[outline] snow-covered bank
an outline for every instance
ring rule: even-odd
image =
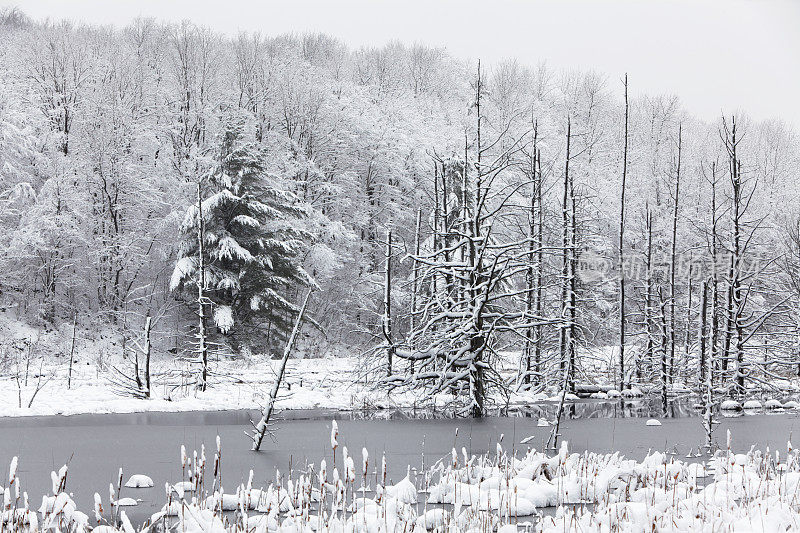
[[[150,399],[137,399],[122,392],[110,380],[110,371],[99,369],[92,363],[76,364],[73,369],[71,385],[67,386],[67,369],[65,364],[45,366],[42,371],[47,380],[37,394],[36,377],[31,373],[27,386],[23,377],[19,386],[14,375],[0,379],[0,416],[65,415],[88,413],[122,413],[155,411],[170,412],[213,410],[260,409],[266,401],[278,362],[267,358],[256,363],[241,359],[220,361],[213,366],[215,371],[205,392],[199,392],[192,384],[180,382],[180,377],[172,379],[157,380]],[[354,361],[349,358],[290,360],[286,385],[282,388],[277,407],[283,409],[327,408],[344,410],[365,407],[388,407],[405,400],[413,404],[413,399],[393,394],[391,402],[386,396],[356,382],[353,369]],[[28,408],[28,402],[35,392],[35,398]],[[165,367],[158,370],[167,373],[170,369]]]
[[[702,461],[697,456],[681,459],[669,454],[650,452],[641,462],[616,454],[570,453],[565,442],[555,456],[531,449],[511,454],[498,443],[495,452],[470,456],[463,447],[420,471],[408,469],[408,474],[396,484],[386,483],[386,458],[340,447],[334,421],[330,441],[335,455],[330,465],[324,460],[287,472],[277,472],[267,487],[254,486],[252,470],[246,483],[224,487],[218,473],[224,455],[219,437],[215,450],[200,449],[191,455],[181,448],[182,476],[165,485],[163,507],[142,524],[132,524],[122,507],[136,505],[136,488],[150,480],[145,474],[121,475],[109,489],[95,493],[93,510],[79,510],[69,493],[66,467],[52,474],[52,494],[33,497],[20,491],[16,457],[12,462],[4,499],[3,530],[11,531],[59,530],[80,533],[91,531],[135,533],[155,530],[214,533],[245,531],[256,533],[285,532],[445,532],[584,531],[738,531],[783,532],[800,528],[800,507],[796,504],[800,483],[800,455],[789,443],[786,453],[753,450],[743,455],[725,449]]]
[[[260,409],[266,404],[279,361],[265,358],[247,358],[225,359],[215,362],[207,390],[201,393],[186,376],[186,369],[179,361],[161,362],[154,367],[154,383],[151,399],[135,398],[121,390],[112,380],[114,371],[107,363],[101,367],[94,361],[78,356],[70,378],[67,364],[62,360],[48,360],[44,366],[32,365],[26,382],[24,370],[19,374],[19,382],[15,371],[0,377],[0,417],[152,412],[180,412]],[[422,404],[418,395],[394,389],[391,394],[365,383],[359,374],[360,362],[357,357],[327,357],[315,359],[291,359],[288,364],[287,373],[277,404],[278,409],[327,409],[343,411],[403,408],[410,411],[416,408],[427,411],[441,410],[454,399],[450,394],[435,395]],[[557,403],[561,396],[555,391],[538,393],[524,392],[512,393],[508,399],[510,407],[527,408],[534,404]],[[744,409],[747,414],[760,413],[766,410],[791,409],[798,407],[794,395],[781,395],[782,403],[765,396],[758,410]],[[612,389],[607,393],[593,393],[591,399],[601,401],[634,401],[642,398],[642,391],[636,389],[619,392]],[[496,398],[498,407],[505,405],[505,398]],[[566,401],[575,401],[579,398],[568,393]],[[730,409],[729,401],[721,409]],[[641,416],[655,416],[642,411]]]
[[[153,383],[150,399],[135,398],[118,387],[119,371],[126,372],[132,368],[131,358],[123,360],[120,355],[119,338],[109,331],[79,328],[72,369],[69,364],[71,325],[67,324],[60,330],[37,330],[0,312],[0,393],[0,417],[117,413],[210,411],[261,409],[266,403],[280,362],[265,356],[250,354],[233,357],[221,357],[213,359],[207,390],[201,393],[194,385],[197,369],[178,357],[162,354],[152,362],[151,371]],[[364,379],[364,360],[357,355],[333,355],[306,359],[300,351],[299,357],[290,359],[277,404],[277,409],[315,409],[350,410],[392,408],[436,410],[451,403],[454,397],[448,393],[428,397],[422,405],[420,395],[395,388],[390,394]],[[538,393],[526,391],[511,392],[510,397],[493,397],[496,406],[525,406],[545,402],[558,402],[561,396],[555,389]],[[636,386],[622,391],[614,390],[601,369],[595,370],[597,384],[591,398],[598,400],[636,399],[647,393]],[[499,366],[503,376],[512,384],[517,371],[519,353],[505,352]],[[798,406],[791,391],[798,390],[787,381],[784,394],[780,396],[784,409]],[[762,398],[764,408],[773,409],[778,406],[768,396]],[[690,391],[676,384],[673,392],[687,395]],[[566,401],[577,400],[576,396],[569,394]]]

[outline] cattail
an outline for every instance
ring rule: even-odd
[[[351,483],[355,481],[355,469],[354,462],[352,457],[347,457],[345,461],[345,469],[346,481]]]
[[[348,448],[344,445],[342,451],[343,457],[343,461],[344,477],[345,481],[347,480],[348,476],[348,471],[347,464],[349,456],[348,452]]]
[[[135,533],[135,530],[132,525],[125,512],[121,511],[120,519],[122,524],[122,528],[124,533]]]
[[[366,447],[362,448],[362,457],[363,473],[364,477],[366,477],[368,473],[368,468],[369,460],[368,451]]]
[[[339,435],[337,422],[333,419],[331,430],[331,448],[335,451],[338,446],[338,435]]]
[[[327,478],[327,464],[325,460],[326,459],[322,459],[320,463],[320,467],[319,478],[321,483],[325,482]]]
[[[9,474],[9,485],[13,485],[15,483],[16,475],[18,460],[17,456],[14,456],[11,461],[10,465]]]
[[[94,511],[96,520],[99,524],[102,518],[103,509],[100,495],[96,491],[94,494]]]

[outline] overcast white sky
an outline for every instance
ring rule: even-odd
[[[139,15],[174,21],[187,19],[232,35],[241,30],[258,30],[266,34],[319,31],[334,35],[351,46],[380,45],[392,39],[445,46],[453,56],[489,60],[512,58],[533,65],[543,60],[553,67],[592,68],[607,75],[612,84],[628,71],[632,92],[677,93],[690,111],[706,119],[743,109],[755,118],[780,117],[800,130],[800,0],[406,0],[402,1],[364,0],[310,0],[288,1],[217,0],[0,0],[0,5],[17,5],[34,18],[68,19],[122,26]]]

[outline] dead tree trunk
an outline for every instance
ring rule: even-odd
[[[254,431],[251,438],[253,442],[252,447],[252,451],[259,451],[261,445],[264,437],[267,431],[269,422],[273,412],[276,398],[285,374],[285,371],[289,356],[297,338],[312,290],[309,290],[306,295],[297,317],[294,327],[285,347],[278,374],[271,390],[268,402],[258,423],[254,425]]]
[[[671,247],[670,260],[670,295],[669,304],[670,308],[669,317],[669,378],[670,384],[674,379],[675,367],[674,369],[675,353],[676,329],[675,304],[677,289],[676,291],[677,231],[677,226],[679,210],[680,179],[681,167],[682,143],[682,125],[679,124],[678,139],[677,165],[674,189],[674,195],[672,225]]]
[[[145,320],[144,351],[145,361],[144,361],[145,395],[146,399],[151,397],[151,377],[150,373],[151,347],[151,330],[152,318],[148,315]],[[137,378],[138,376],[138,369],[137,371]]]
[[[624,125],[623,167],[620,200],[619,234],[618,245],[619,291],[619,378],[620,390],[625,389],[625,353],[626,331],[625,296],[624,240],[625,220],[625,201],[628,155],[628,125],[629,117],[628,88],[627,73],[624,82],[624,96],[625,100]]]
[[[688,276],[687,283],[687,300],[685,329],[684,348],[684,359],[682,367],[685,369],[690,359],[690,349],[692,326],[691,319],[693,292],[693,287],[692,270],[690,265],[690,267],[687,275]],[[690,259],[690,264],[691,265],[691,257]]]
[[[569,347],[569,333],[567,321],[569,314],[569,304],[570,300],[569,289],[569,280],[570,258],[569,248],[570,242],[570,201],[569,174],[571,127],[570,117],[567,117],[566,151],[565,170],[562,203],[562,257],[562,269],[561,276],[562,292],[560,316],[561,321],[559,334],[560,368],[562,372],[566,370]]]
[[[410,329],[411,332],[415,331],[418,311],[419,271],[420,266],[418,261],[414,261],[412,268],[412,297],[411,306]],[[415,257],[419,257],[421,246],[421,209],[418,208],[416,217],[414,251]],[[410,371],[413,375],[414,369],[414,362],[412,358],[410,361]],[[415,347],[411,346],[412,352]]]
[[[652,214],[649,207],[649,203],[645,203],[645,220],[647,236],[646,265],[645,296],[645,316],[644,316],[646,332],[646,356],[651,372],[655,367],[655,346],[654,337],[655,333],[654,328],[653,295],[653,267],[652,263],[653,243],[653,225]]]
[[[538,218],[537,231],[537,240],[536,285],[537,289],[536,298],[536,317],[542,317],[543,307],[543,281],[544,259],[544,215],[543,192],[543,176],[541,168],[541,155],[540,150],[537,153],[537,168],[538,172],[537,189]],[[535,371],[539,381],[541,381],[542,370],[541,365],[542,335],[543,325],[539,323],[534,327],[536,334],[534,359],[535,363]]]
[[[70,353],[69,357],[68,376],[68,384],[67,388],[70,389],[71,387],[71,383],[73,363],[75,348],[76,338],[77,316],[77,312],[75,312],[73,322],[73,329],[72,336]]]
[[[536,234],[537,229],[536,218],[538,187],[536,177],[537,137],[537,129],[534,122],[534,137],[532,154],[529,158],[529,173],[531,181],[531,191],[529,217],[528,252],[528,266],[526,272],[526,291],[525,310],[526,320],[533,320],[536,289],[535,256],[537,239]],[[535,349],[535,332],[533,328],[527,328],[525,333],[524,356],[525,369],[523,379],[523,383],[527,385],[531,384],[532,360]]]
[[[706,380],[706,374],[707,356],[706,352],[707,346],[707,336],[708,332],[707,313],[709,285],[708,280],[704,280],[702,288],[701,305],[699,324],[699,378],[698,389],[702,390]]]
[[[385,263],[385,273],[383,303],[384,310],[382,324],[383,333],[386,345],[387,357],[387,375],[391,377],[392,373],[393,356],[395,348],[393,342],[392,327],[391,292],[392,276],[391,267],[392,245],[392,234],[391,230],[387,230],[386,236]]]

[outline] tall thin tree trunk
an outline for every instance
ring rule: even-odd
[[[208,349],[206,337],[206,306],[205,287],[206,283],[205,274],[204,241],[204,232],[205,226],[202,205],[201,186],[199,181],[197,187],[198,217],[199,218],[197,235],[199,264],[198,303],[199,328],[198,333],[198,351],[200,355],[201,363],[201,372],[200,381],[198,385],[199,390],[206,391],[208,376]]]
[[[675,353],[676,331],[675,303],[677,291],[676,288],[676,264],[677,256],[676,252],[677,242],[677,227],[679,208],[680,180],[682,148],[682,125],[679,123],[677,164],[674,193],[674,204],[672,222],[671,255],[670,256],[670,285],[669,342],[669,374],[670,384],[674,380],[675,368],[674,370]]]
[[[537,240],[536,283],[537,290],[536,297],[536,316],[541,318],[543,309],[543,281],[544,259],[544,217],[543,194],[543,176],[541,168],[541,151],[537,151],[537,167],[538,171],[537,186],[538,221],[537,228]],[[534,361],[535,359],[535,370],[537,377],[537,381],[541,381],[541,358],[543,325],[540,323],[535,326],[536,335]]]
[[[150,372],[151,350],[152,350],[151,343],[151,332],[152,318],[148,315],[145,321],[145,338],[144,353],[145,359],[144,363],[145,383],[146,390],[145,391],[145,398],[151,398],[151,377]],[[138,379],[138,370],[137,372],[137,381]]]
[[[476,247],[481,240],[480,214],[482,202],[482,161],[481,126],[482,122],[481,107],[482,87],[481,64],[478,60],[478,65],[476,85],[476,118],[477,122],[476,143],[476,172],[474,204],[470,205],[468,191],[468,175],[467,170],[468,160],[465,156],[464,183],[464,195],[465,221],[468,221],[467,230],[469,248],[468,252],[469,290],[469,299],[473,306],[478,305],[478,294],[476,289],[482,282]],[[479,308],[473,313],[474,319],[474,327],[469,349],[472,359],[470,366],[469,378],[472,401],[472,415],[479,418],[485,414],[486,389],[484,363],[482,359],[486,341],[484,331],[483,314]]]
[[[629,119],[628,86],[627,73],[624,82],[624,96],[625,100],[623,166],[620,201],[619,235],[618,246],[619,290],[619,382],[621,391],[626,388],[625,379],[625,344],[626,340],[625,285],[624,244],[625,216],[625,201],[628,155],[628,123]]]
[[[569,333],[567,321],[569,314],[569,304],[570,300],[569,287],[570,254],[569,253],[570,237],[569,233],[571,226],[569,218],[570,211],[569,192],[569,174],[571,127],[571,122],[568,115],[567,119],[566,152],[564,184],[562,203],[562,223],[563,227],[562,240],[562,297],[560,317],[561,322],[559,331],[560,367],[562,371],[566,370],[569,347]]]
[[[577,319],[576,315],[577,309],[577,233],[576,198],[573,181],[570,178],[571,210],[570,264],[569,276],[570,286],[570,317],[569,326],[570,330],[569,335],[569,355],[570,361],[568,367],[569,388],[570,392],[575,393],[575,381],[577,340]]]
[[[693,283],[691,265],[687,277],[687,296],[686,319],[685,327],[686,327],[684,342],[684,358],[682,368],[686,368],[690,358],[690,353],[691,333],[692,329],[691,318],[693,294]],[[690,258],[690,266],[691,264],[691,256]]]
[[[711,223],[712,229],[712,281],[711,288],[710,349],[710,360],[709,369],[712,370],[720,364],[718,348],[719,348],[719,286],[718,253],[717,213],[716,194],[716,161],[712,165],[712,184],[711,213],[712,219]],[[726,364],[723,360],[720,374],[723,375],[726,368]]]
[[[733,250],[732,259],[732,275],[731,286],[733,298],[732,317],[736,335],[735,351],[737,364],[736,385],[739,395],[743,396],[745,392],[744,345],[743,310],[743,292],[741,275],[742,255],[741,235],[742,197],[741,164],[737,157],[736,125],[734,116],[732,124],[732,141],[731,148],[732,152],[731,175],[733,195],[732,201]]]
[[[392,372],[393,357],[395,348],[393,343],[392,326],[391,295],[392,274],[391,267],[392,245],[392,233],[390,229],[386,232],[385,269],[385,274],[383,304],[384,310],[382,323],[387,353],[387,375],[391,376]]]
[[[706,374],[707,356],[706,352],[707,346],[707,336],[708,332],[707,315],[708,299],[709,285],[708,281],[704,279],[702,289],[699,335],[699,380],[698,389],[702,390],[706,380]]]
[[[647,235],[646,265],[645,296],[645,322],[647,339],[646,344],[646,357],[651,371],[655,368],[654,361],[655,344],[654,339],[654,320],[655,322],[653,307],[653,275],[652,254],[653,256],[652,214],[647,201],[645,204],[645,219]]]
[[[528,263],[526,271],[525,321],[531,321],[534,316],[534,305],[536,289],[535,282],[535,265],[534,260],[535,256],[536,230],[536,202],[538,193],[536,176],[537,138],[537,128],[534,122],[534,138],[532,155],[529,159],[529,174],[531,178],[531,189],[529,219],[528,250]],[[532,358],[534,353],[535,333],[533,327],[527,327],[525,333],[525,340],[523,353],[525,368],[523,378],[523,384],[531,384]]]
[[[439,250],[440,238],[439,228],[440,220],[440,207],[438,162],[434,159],[434,189],[433,234],[432,238],[433,242],[433,250]],[[434,296],[434,298],[438,296],[437,285],[437,276],[434,276],[432,280],[432,289]],[[442,202],[446,201],[446,198],[443,192]]]
[[[69,357],[68,378],[68,384],[67,388],[70,389],[71,387],[71,383],[73,363],[75,349],[76,339],[77,315],[77,310],[74,314],[73,325],[73,329],[72,336],[70,353]]]
[[[416,329],[416,322],[418,310],[419,272],[419,261],[415,260],[412,267],[412,295],[410,325],[410,331],[413,333]],[[415,228],[415,233],[414,252],[416,257],[419,257],[421,246],[421,209],[418,207]],[[412,358],[410,361],[410,371],[413,375],[414,369],[414,362]],[[413,351],[414,346],[411,347]]]
[[[667,355],[668,345],[668,325],[665,308],[667,304],[663,298],[663,294],[659,288],[660,327],[661,331],[661,367],[660,371],[661,379],[661,387],[662,407],[665,415],[667,411],[668,389],[669,380],[668,369],[668,359]]]

